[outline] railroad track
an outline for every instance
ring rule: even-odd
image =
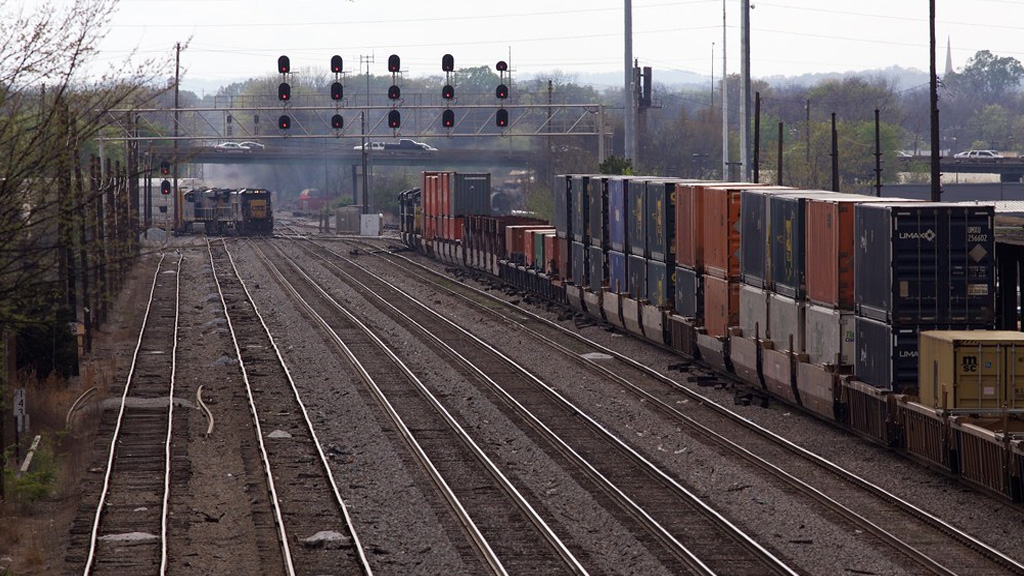
[[[287,575],[304,574],[371,575],[372,571],[326,457],[295,384],[274,339],[239,274],[225,241],[208,242],[210,260],[245,387],[270,501],[272,519],[264,519],[264,528],[276,531],[275,550],[261,549],[262,565],[272,572],[277,572],[277,565]]]
[[[467,380],[485,381],[489,392],[502,398],[509,417],[525,422],[548,447],[547,451],[565,467],[585,477],[595,491],[614,502],[607,507],[618,510],[617,519],[633,527],[637,535],[672,570],[703,574],[792,574],[796,573],[770,551],[753,540],[680,483],[648,460],[514,361],[407,295],[400,289],[367,271],[345,256],[308,243],[298,243],[299,247],[321,256],[326,267],[342,282],[427,341],[441,354],[446,356],[465,373]]]
[[[368,244],[369,251],[400,267],[404,278],[413,278],[459,298],[480,311],[500,316],[502,321],[521,329],[559,353],[580,363],[583,367],[613,380],[659,411],[673,422],[740,457],[786,484],[791,492],[814,501],[853,525],[874,535],[933,574],[1024,574],[1024,564],[947,522],[827,460],[798,446],[648,367],[634,361],[543,318],[486,293],[461,284],[454,286],[450,279],[399,255],[390,254]],[[596,352],[615,358],[615,363],[589,361],[584,356],[589,352]],[[694,401],[679,408],[680,393]]]
[[[331,297],[300,265],[279,251],[267,255],[259,245],[253,244],[254,249],[276,279],[342,352],[386,413],[419,464],[427,473],[467,535],[470,547],[460,547],[464,555],[479,557],[482,569],[494,574],[537,573],[586,574],[579,561],[452,415],[420,380],[379,337],[336,299]]]
[[[178,341],[179,287],[181,259],[161,255],[150,289],[144,318],[127,376],[116,409],[106,409],[101,421],[101,436],[110,438],[98,499],[87,527],[81,520],[72,527],[72,541],[68,561],[73,565],[82,567],[82,574],[165,574],[168,562],[168,512],[171,493],[188,481],[187,468],[171,465],[181,454],[172,442],[175,426],[182,419],[174,409],[176,353]]]

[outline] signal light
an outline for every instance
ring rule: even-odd
[[[161,183],[161,194],[166,195],[170,195],[171,191],[171,182],[165,179]]]
[[[291,118],[287,115],[281,115],[278,120],[278,126],[280,130],[286,130],[290,129],[291,125]]]
[[[388,64],[388,71],[392,73],[396,73],[400,71],[400,59],[398,55],[389,55]]]
[[[332,100],[343,100],[343,85],[339,82],[334,82],[331,86],[331,96]]]
[[[504,72],[508,70],[508,66],[506,62],[504,61],[498,61],[496,65],[496,70],[500,72]]]
[[[495,90],[495,94],[496,98],[501,99],[507,99],[509,90],[505,84],[499,84]]]
[[[446,72],[450,72],[454,70],[454,57],[450,54],[445,54],[442,58],[442,70]]]
[[[160,165],[160,173],[163,175],[169,175],[170,173],[170,167],[169,162],[165,161],[162,161]]]
[[[508,110],[503,109],[499,109],[496,113],[496,125],[501,128],[507,127],[509,122]]]
[[[446,100],[450,100],[454,98],[454,87],[450,85],[445,85],[442,89],[442,97]]]
[[[445,109],[442,114],[442,125],[446,128],[451,128],[454,126],[455,120],[454,112],[449,109]]]
[[[401,92],[400,88],[396,85],[392,85],[388,90],[388,98],[391,100],[397,100],[401,98]]]
[[[401,116],[399,110],[391,110],[388,115],[388,126],[393,129],[399,128],[401,124]]]
[[[284,101],[289,101],[291,97],[291,93],[290,84],[284,82],[279,85],[278,90],[278,96],[279,100]]]
[[[343,58],[339,55],[335,55],[331,57],[330,65],[331,71],[336,74],[342,73],[343,67]]]
[[[334,114],[331,119],[331,125],[333,129],[339,130],[344,127],[344,121],[343,117],[339,114]]]
[[[278,71],[282,74],[286,74],[290,73],[290,60],[288,56],[283,55],[278,58]]]

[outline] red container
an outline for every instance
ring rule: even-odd
[[[704,274],[704,323],[707,334],[713,337],[725,337],[728,333],[728,327],[739,325],[739,302],[740,282],[723,279]]]
[[[557,260],[557,234],[548,232],[544,236],[544,252],[546,261],[543,267],[544,272],[551,275],[558,275]]]
[[[535,262],[536,237],[545,233],[555,231],[554,227],[550,226],[530,226],[525,229],[523,235],[523,240],[521,250],[524,255],[524,262],[527,267],[539,267],[539,264]]]
[[[854,254],[856,247],[854,216],[856,203],[885,201],[890,199],[836,193],[834,198],[809,198],[806,203],[805,271],[807,298],[813,302],[845,310],[854,310],[855,294]]]
[[[740,241],[740,231],[738,225],[740,213],[741,188],[707,186],[703,188],[704,218],[704,264],[705,274],[724,279],[740,279],[739,253]],[[744,184],[744,188],[752,185]]]
[[[699,271],[703,270],[704,256],[704,202],[703,185],[691,184],[678,184],[676,190],[675,218],[676,226],[675,248],[677,264]]]

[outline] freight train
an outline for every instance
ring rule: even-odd
[[[182,196],[182,222],[185,232],[202,232],[212,235],[264,236],[273,234],[274,217],[272,203],[271,192],[265,189],[251,188],[234,189],[224,188],[198,188],[185,192]]]
[[[1002,314],[996,304],[1016,301],[1016,295],[997,297],[999,272],[1003,273],[1003,291],[1017,290],[1017,268],[996,263],[995,207],[978,203],[932,203],[755,184],[599,175],[559,175],[554,181],[554,221],[490,214],[485,175],[424,171],[422,187],[400,193],[402,243],[437,259],[484,273],[557,302],[763,389],[766,393],[976,486],[1016,502],[1024,501],[1024,379],[1024,334],[1018,331],[1016,310]],[[998,330],[1006,321],[1013,318],[1012,330]]]

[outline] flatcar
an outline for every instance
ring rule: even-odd
[[[405,244],[434,258],[491,275],[522,290],[531,291],[742,380],[782,402],[793,405],[976,486],[1016,502],[1024,501],[1024,379],[1017,385],[1016,373],[1024,374],[1024,334],[1018,331],[1016,310],[1002,310],[1017,300],[997,292],[1016,289],[1022,250],[996,249],[994,205],[920,202],[755,184],[581,174],[556,176],[554,183],[554,223],[515,216],[492,216],[480,189],[458,185],[468,179],[455,173],[424,172],[423,187],[400,194],[402,239]]]

